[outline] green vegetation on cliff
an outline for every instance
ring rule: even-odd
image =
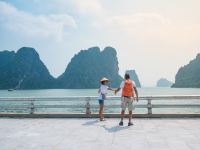
[[[4,51],[0,52],[0,89],[38,89],[61,88],[75,89],[82,88],[99,88],[99,82],[100,78],[104,77],[104,76],[110,79],[110,85],[115,87],[119,86],[122,79],[118,72],[119,71],[118,64],[117,53],[115,49],[111,47],[107,47],[102,51],[97,47],[90,48],[87,50],[83,50],[73,57],[67,67],[66,71],[57,79],[51,76],[48,70],[41,60],[37,52],[32,48],[27,47],[23,47],[16,52],[12,51]]]
[[[198,54],[194,60],[190,61],[190,63],[182,67],[181,67],[176,75],[175,82],[172,87],[183,88],[200,88],[200,54]]]
[[[98,88],[99,86],[99,80],[104,76],[110,79],[110,85],[115,87],[120,85],[120,83],[122,79],[119,75],[118,70],[119,72],[117,54],[115,49],[111,47],[107,47],[102,51],[97,47],[92,47],[87,50],[83,50],[81,51],[71,59],[71,61],[68,65],[65,71],[58,79],[59,86],[60,84],[62,88],[71,88],[75,89],[80,88],[80,89],[85,88]]]
[[[55,83],[55,79],[51,76],[48,70],[41,60],[40,59],[38,53],[32,48],[24,47],[20,49],[16,53],[12,51],[11,52],[7,51],[0,52],[0,89],[9,89],[11,88],[16,89],[14,88],[21,89],[36,89],[53,88]]]

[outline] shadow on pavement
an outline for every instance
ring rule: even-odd
[[[88,121],[81,125],[85,125],[85,126],[89,125],[93,125],[99,122],[99,120],[92,120]]]
[[[107,131],[110,133],[118,132],[122,130],[128,129],[129,127],[128,126],[122,127],[118,125],[113,127],[111,127],[109,128],[104,125],[102,127]]]

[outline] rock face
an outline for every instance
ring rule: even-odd
[[[104,76],[110,79],[110,86],[117,87],[119,86],[122,79],[118,73],[119,69],[118,67],[118,63],[117,54],[115,49],[111,47],[107,47],[102,51],[97,47],[93,47],[86,50],[82,50],[76,55],[72,58],[65,71],[58,79],[59,86],[60,84],[62,88],[71,88],[75,89],[90,88],[98,88],[99,86],[99,80]]]
[[[162,78],[158,80],[156,86],[159,87],[170,87],[174,84],[172,82],[164,78]]]
[[[33,48],[23,47],[16,52],[12,51],[4,51],[0,52],[0,89],[36,89],[59,88],[64,88],[75,89],[82,88],[80,89],[87,88],[99,88],[99,80],[104,76],[110,79],[110,85],[114,87],[118,87],[122,80],[121,76],[118,73],[119,68],[118,67],[118,63],[117,54],[115,49],[111,47],[107,47],[102,51],[97,47],[90,48],[87,50],[83,50],[73,57],[71,61],[68,65],[66,71],[57,79],[53,78],[46,67],[40,59],[38,53]]]
[[[200,88],[200,54],[198,54],[194,60],[190,61],[190,63],[180,68],[177,74],[176,73],[175,84],[171,87],[184,88]]]
[[[0,89],[8,89],[12,88],[23,89],[38,89],[53,88],[55,84],[55,80],[50,74],[48,70],[41,60],[40,59],[38,53],[32,48],[24,47],[20,49],[19,49],[17,53],[16,53],[12,51],[11,52],[7,51],[0,52]]]
[[[126,73],[128,73],[133,81],[134,81],[137,87],[141,87],[140,81],[139,80],[138,75],[137,75],[135,70],[127,70]]]

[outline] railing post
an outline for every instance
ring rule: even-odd
[[[32,98],[31,103],[31,105],[30,114],[34,114],[35,108],[34,104],[34,100]]]
[[[149,98],[147,99],[148,101],[147,107],[148,111],[148,115],[152,115],[152,105],[151,100],[153,99]]]
[[[86,111],[86,115],[90,115],[91,114],[90,103],[90,97],[86,97],[86,106],[85,104]]]

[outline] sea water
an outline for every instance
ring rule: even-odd
[[[18,90],[10,92],[6,90],[0,90],[0,97],[57,97],[76,96],[98,96],[98,90],[96,89],[44,89],[42,90]],[[157,88],[151,87],[153,88],[138,88],[139,97],[140,96],[156,96],[161,95],[172,96],[191,95],[200,95],[200,88]],[[109,92],[108,95],[110,96],[114,96],[114,94],[113,92]],[[120,94],[121,93],[117,94],[120,95]]]
[[[11,97],[9,98],[30,97],[36,98],[49,97],[55,97],[53,98],[60,97],[81,96],[98,96],[98,90],[96,89],[47,89],[43,90],[18,90],[10,92],[6,90],[0,90],[0,97],[2,98],[6,98]],[[189,95],[193,96],[196,95],[200,95],[200,89],[196,88],[138,88],[139,97],[140,96],[179,96]],[[200,113],[200,108],[183,108],[179,109],[175,108],[155,108],[157,109],[153,109],[153,113]],[[41,108],[34,111],[43,112],[50,112],[81,113],[85,112],[85,109],[81,108]],[[35,105],[71,105],[84,106],[85,104],[85,100],[81,101],[78,101],[74,100],[72,101],[67,101],[59,102],[61,101],[55,102],[57,101],[49,102],[36,102]],[[160,100],[162,101],[152,101],[153,104],[172,104],[170,105],[177,104],[196,104],[200,105],[200,100],[180,100],[176,101],[170,100],[164,100],[166,101]],[[105,106],[112,105],[112,104],[119,105],[119,108],[111,108],[105,107],[105,112],[110,113],[119,113],[120,111],[120,100],[118,101],[112,101],[106,100],[105,102]],[[136,108],[135,112],[138,113],[147,113],[147,109]],[[95,105],[98,106],[98,100],[95,100],[91,102],[90,101],[91,105]],[[95,107],[97,108],[92,108],[92,112],[97,113],[99,108]],[[136,105],[144,104],[148,103],[147,102],[147,101],[141,101]],[[109,92],[107,96],[115,96],[113,92]],[[6,103],[4,102],[0,102],[0,105],[4,105]],[[23,103],[23,105],[30,105],[27,103]],[[31,111],[29,110],[22,110],[26,112]],[[5,112],[5,110],[0,110],[1,112]],[[11,112],[16,112],[16,110],[12,110]],[[119,97],[121,93],[118,93]]]

